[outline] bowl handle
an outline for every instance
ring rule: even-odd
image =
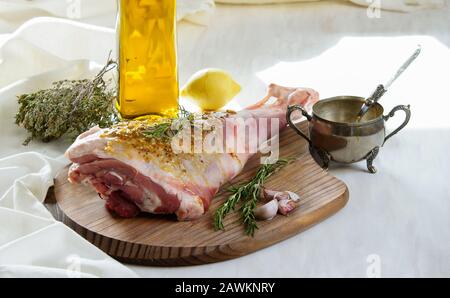
[[[385,121],[394,116],[397,111],[401,110],[405,112],[405,119],[403,123],[400,126],[387,136],[385,137],[383,145],[389,138],[390,138],[396,134],[407,125],[411,117],[410,105],[404,106],[406,105],[399,105],[395,107],[394,107],[388,115],[384,116],[383,117]]]
[[[311,140],[293,123],[291,119],[291,115],[294,111],[299,110],[300,110],[303,116],[309,121],[313,120],[312,119],[312,118],[308,113],[302,106],[298,105],[289,105],[287,111],[286,119],[290,127],[296,131],[296,133],[303,137],[309,144],[310,146],[311,144]]]

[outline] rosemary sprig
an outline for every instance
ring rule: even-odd
[[[185,106],[179,105],[179,118],[185,119],[184,118],[188,119],[194,115],[183,107]]]
[[[253,187],[250,198],[245,202],[241,208],[241,212],[245,227],[246,234],[250,236],[253,236],[256,229],[258,229],[258,228],[254,214],[255,207],[256,208],[259,197],[260,189],[260,185],[256,183]]]
[[[228,198],[225,203],[224,203],[217,209],[215,213],[214,224],[216,230],[224,230],[224,225],[223,223],[225,216],[233,210],[235,210],[236,205],[247,195],[247,190],[245,185],[240,186],[242,187],[232,187],[228,190],[231,194]]]
[[[173,136],[175,134],[174,133],[171,129],[172,121],[166,121],[168,122],[163,122],[154,124],[142,132],[145,137],[152,138],[163,139],[167,139]]]
[[[255,209],[260,195],[260,190],[266,180],[277,170],[289,163],[290,159],[280,159],[275,163],[262,165],[258,170],[254,178],[247,182],[231,188],[228,190],[230,195],[226,201],[216,210],[214,218],[214,226],[216,230],[224,230],[224,219],[228,213],[234,210],[238,204],[242,202],[240,210],[241,215],[245,228],[246,235],[253,236],[256,229],[258,228],[254,214]]]
[[[157,122],[151,125],[141,133],[148,138],[153,138],[165,140],[168,140],[174,136],[182,129],[182,124],[181,126],[183,120],[187,120],[192,122],[194,114],[193,114],[188,111],[182,106],[180,104],[179,109],[179,114],[178,118],[166,119],[161,122]],[[177,122],[174,126],[174,121],[179,121]]]

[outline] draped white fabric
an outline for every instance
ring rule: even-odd
[[[51,16],[71,19],[96,25],[102,25],[112,27],[115,25],[115,16],[117,9],[117,0],[15,0],[0,0],[0,33],[5,32],[10,32],[29,19],[40,16]],[[177,16],[178,20],[184,19],[195,23],[206,24],[214,5],[214,0],[182,0],[177,2]]]
[[[68,0],[64,1],[60,0],[0,0],[0,33],[5,32],[11,32],[28,19],[39,16],[52,16],[73,19],[88,23],[100,25],[114,26],[114,15],[117,9],[116,6],[117,0]],[[263,4],[324,1],[322,0],[177,0],[178,12],[178,20],[184,19],[191,22],[206,25],[211,16],[215,3],[232,4]],[[423,9],[440,7],[444,5],[444,0],[340,0],[343,1],[348,1],[361,6],[370,6],[372,10],[381,9],[408,12]]]
[[[440,7],[445,3],[441,0],[347,0],[353,3],[364,6],[370,6],[375,9],[376,8],[398,11],[405,11],[405,12],[428,8],[435,8]],[[320,0],[216,0],[217,3],[244,4],[260,4],[279,3],[302,2],[307,2],[322,1]]]
[[[42,204],[48,189],[53,183],[53,178],[67,162],[62,155],[67,144],[62,143],[44,144],[34,142],[28,146],[20,145],[26,136],[24,131],[15,126],[14,117],[17,107],[16,95],[47,86],[53,81],[62,78],[77,78],[89,76],[98,69],[92,61],[106,61],[104,57],[92,50],[95,44],[108,44],[112,47],[114,40],[114,32],[110,30],[80,25],[59,19],[44,18],[31,21],[19,29],[0,49],[1,60],[0,67],[0,132],[1,139],[0,156],[0,239],[0,276],[41,277],[68,277],[75,276],[90,277],[99,276],[103,277],[134,276],[134,273],[93,246],[65,225],[56,221]],[[77,35],[77,41],[92,47],[83,49],[72,47],[69,40],[73,33]]]

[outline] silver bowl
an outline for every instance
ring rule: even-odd
[[[373,165],[374,160],[378,154],[380,149],[385,143],[390,138],[406,126],[410,119],[411,115],[409,106],[401,105],[394,107],[389,114],[383,116],[384,108],[378,103],[373,104],[364,116],[360,119],[357,118],[358,113],[365,101],[365,98],[354,96],[338,96],[322,100],[314,104],[312,111],[312,117],[301,105],[292,105],[288,107],[287,116],[287,121],[292,129],[293,129],[309,143],[311,152],[315,158],[324,168],[328,168],[329,162],[333,161],[346,164],[357,162],[366,159],[369,172],[375,173],[376,169]],[[385,122],[395,114],[399,110],[405,111],[405,119],[401,125],[386,137]],[[298,109],[305,116],[309,123],[309,137],[292,123],[291,114]]]

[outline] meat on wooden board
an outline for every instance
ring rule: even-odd
[[[110,128],[102,129],[95,127],[80,135],[67,151],[66,155],[73,163],[69,171],[69,182],[74,183],[85,183],[91,185],[105,201],[108,209],[123,217],[133,217],[142,212],[161,214],[176,214],[178,220],[192,220],[200,217],[207,211],[211,201],[221,186],[236,176],[243,168],[248,159],[255,153],[250,147],[251,139],[256,140],[257,147],[277,133],[286,126],[286,112],[288,104],[300,104],[304,106],[310,106],[318,100],[318,93],[311,89],[281,87],[272,83],[269,87],[267,96],[260,102],[236,113],[212,113],[200,120],[204,122],[214,121],[223,123],[223,131],[224,138],[223,143],[226,148],[222,152],[203,150],[203,152],[175,152],[169,141],[149,138],[141,133],[144,125],[139,121],[122,122]],[[244,150],[230,146],[238,143],[244,144]],[[269,126],[267,131],[261,130],[262,120]],[[278,126],[270,125],[276,118]],[[242,129],[251,133],[242,135]],[[268,104],[271,98],[275,99],[274,103]],[[203,138],[208,137],[208,132],[204,134]],[[246,123],[248,119],[255,120]],[[246,125],[255,127],[241,127]]]

